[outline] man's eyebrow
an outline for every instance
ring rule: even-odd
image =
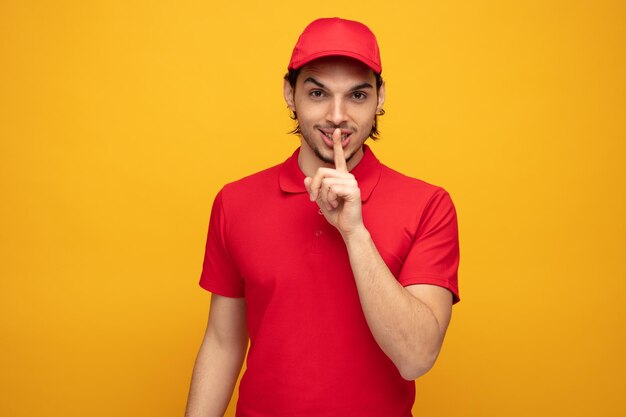
[[[312,77],[308,77],[304,80],[303,84],[304,83],[310,82],[316,85],[321,88],[325,89],[327,87],[320,82]]]
[[[365,82],[361,84],[356,85],[350,90],[353,91],[364,89],[373,89],[373,85],[369,83]]]
[[[364,89],[374,89],[373,85],[367,82],[365,82],[360,84],[356,85],[350,89],[350,91],[354,91]],[[310,82],[323,89],[327,89],[325,85],[314,78],[310,76],[303,81],[303,83],[305,83]]]

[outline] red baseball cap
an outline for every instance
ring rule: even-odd
[[[369,67],[376,73],[380,74],[382,70],[379,49],[375,36],[371,30],[362,23],[335,17],[317,19],[308,25],[300,36],[294,48],[288,68],[297,70],[306,64],[316,59],[329,56],[346,56],[360,61]]]

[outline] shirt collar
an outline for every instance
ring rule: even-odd
[[[365,202],[369,197],[380,179],[381,171],[381,164],[367,145],[363,145],[364,154],[360,162],[353,168],[351,172],[355,177],[360,189],[362,202]],[[305,177],[298,164],[298,158],[300,147],[280,166],[279,181],[280,187],[283,192],[292,193],[305,193],[304,181]]]

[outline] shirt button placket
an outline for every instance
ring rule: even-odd
[[[326,220],[324,217],[321,209],[318,209],[317,213],[318,215],[315,224],[314,234],[312,246],[312,252],[316,253],[320,253],[321,243],[321,239],[323,235],[323,229],[326,225]]]

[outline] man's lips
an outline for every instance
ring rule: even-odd
[[[333,141],[333,134],[335,129],[319,129],[322,135],[322,137],[327,146],[332,148],[334,144]],[[346,146],[350,140],[351,135],[353,131],[349,129],[341,129],[341,143],[342,147]]]

